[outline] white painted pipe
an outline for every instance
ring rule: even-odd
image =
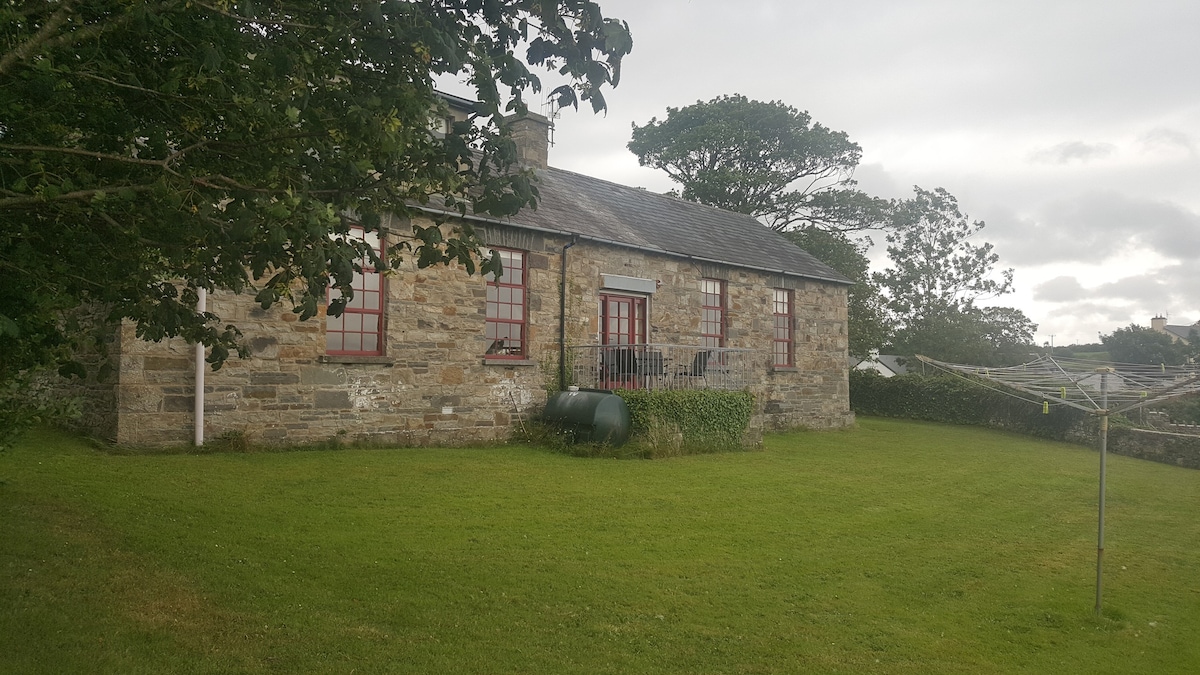
[[[198,447],[204,445],[204,389],[205,367],[205,345],[201,342],[197,342],[195,346],[195,382],[194,405],[194,444]],[[203,313],[207,311],[206,307],[207,301],[205,288],[198,288],[197,313]]]

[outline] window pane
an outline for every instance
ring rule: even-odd
[[[351,282],[352,292],[341,317],[326,316],[326,350],[333,353],[382,353],[382,313],[384,306],[382,275],[374,271],[371,259],[368,254],[357,261],[364,271],[354,273]],[[366,232],[360,226],[351,226],[345,236],[347,242],[365,242],[373,248],[376,255],[382,258],[385,246],[382,235],[378,231]],[[331,288],[327,299],[331,302],[344,296],[338,290]]]
[[[485,278],[485,334],[489,339],[489,346],[496,340],[504,340],[505,355],[522,355],[523,351],[519,340],[525,315],[525,292],[522,287],[524,282],[524,253],[519,251],[494,249],[503,266],[503,271],[500,279]]]

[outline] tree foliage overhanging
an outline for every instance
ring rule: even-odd
[[[505,215],[537,202],[532,174],[514,169],[515,149],[503,125],[504,114],[524,111],[524,94],[542,89],[535,69],[557,71],[566,83],[549,93],[563,104],[605,109],[603,90],[618,83],[622,58],[633,46],[627,26],[587,0],[386,0],[379,2],[292,0],[59,0],[17,0],[0,7],[0,257],[0,382],[62,359],[78,336],[71,312],[81,306],[105,309],[101,320],[133,319],[140,337],[152,340],[178,336],[210,345],[214,367],[240,346],[237,328],[195,311],[197,289],[255,290],[264,308],[285,300],[305,319],[318,313],[331,283],[348,295],[353,273],[370,248],[346,236],[351,219],[368,230],[380,228],[382,217],[437,198],[446,209]],[[456,261],[473,271],[479,243],[467,227],[448,238],[433,227],[416,229],[411,243],[393,249],[425,266]],[[456,124],[443,138],[430,133],[431,117],[442,103],[434,90],[434,77],[451,74],[470,81],[479,102],[474,121]],[[499,261],[484,260],[483,269],[495,272]]]

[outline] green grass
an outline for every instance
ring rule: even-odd
[[[68,436],[41,431],[0,459],[0,673],[198,673],[1150,673],[1195,672],[1200,658],[1200,472],[1110,456],[1104,618],[1093,617],[1097,454],[1087,449],[977,429],[862,418],[853,431],[768,436],[765,451],[646,461],[579,459],[531,448],[352,450],[249,454],[118,456],[101,453]]]

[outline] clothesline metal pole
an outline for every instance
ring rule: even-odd
[[[1097,618],[1101,616],[1102,602],[1102,576],[1103,570],[1104,534],[1106,479],[1106,455],[1109,423],[1108,400],[1108,378],[1113,369],[1109,368],[1097,369],[1101,376],[1100,444],[1099,494],[1098,501],[1098,525],[1096,579],[1096,596],[1095,611]]]

